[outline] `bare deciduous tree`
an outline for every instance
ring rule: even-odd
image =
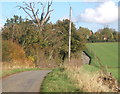
[[[51,2],[49,2],[48,1],[47,6],[41,2],[36,2],[38,3],[32,2],[29,3],[23,2],[24,5],[22,6],[17,6],[18,8],[23,10],[31,19],[35,24],[37,24],[41,32],[43,28],[45,22],[48,21],[49,17],[50,19],[50,13],[51,11],[52,13],[53,9],[51,10],[50,8],[52,4],[52,0]],[[42,7],[41,12],[40,14],[40,9],[38,8],[37,7],[38,4],[40,8],[41,5]]]

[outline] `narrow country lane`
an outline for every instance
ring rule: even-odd
[[[15,74],[14,74],[3,79],[2,80],[2,92],[39,92],[40,90],[40,86],[44,78],[47,74],[48,73],[52,71],[50,70],[41,70],[37,71],[31,71],[23,72]]]

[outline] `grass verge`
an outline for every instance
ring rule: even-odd
[[[81,90],[85,92],[116,92],[118,87],[118,85],[115,79],[110,76],[109,76],[106,74],[101,70],[100,69],[90,65],[84,65],[80,67],[76,66],[71,65],[73,64],[68,64],[68,63],[64,65],[65,69],[70,80],[75,83],[77,87]],[[112,79],[110,80],[105,80],[107,79]]]
[[[47,75],[42,84],[41,88],[41,92],[79,92],[81,91],[77,88],[76,87],[74,83],[75,82],[70,81],[70,80],[67,75],[64,69],[62,68],[57,68],[59,69],[54,69],[52,72]]]
[[[117,53],[118,49],[118,44],[116,43],[92,43],[94,44],[90,43],[86,46],[88,46],[86,50],[84,51],[88,54],[86,55],[89,55],[91,59],[90,65],[92,65],[100,69],[102,68],[102,69],[104,68],[107,72],[111,72],[112,73],[112,77],[113,75],[118,81],[119,83],[120,81],[120,79],[118,79],[118,75],[120,75],[119,71],[118,73],[119,68],[117,67],[119,67],[118,64],[118,58],[117,60],[118,56],[118,51]],[[100,61],[104,67],[101,67],[99,63],[98,64],[98,59],[95,57],[99,57]],[[89,68],[88,68],[89,70],[91,69]]]
[[[98,65],[98,61],[95,57],[94,54],[87,49],[84,51],[91,57],[91,61],[90,65],[93,65],[89,67],[90,66],[84,66],[86,70],[90,71],[94,70],[92,71],[95,71],[99,69],[100,71],[101,68],[99,64]],[[106,66],[104,66],[104,68],[107,72],[111,72],[114,77],[118,80],[119,83],[120,81],[120,79],[118,79],[118,75],[120,75],[120,73],[118,71],[120,68],[109,68]]]

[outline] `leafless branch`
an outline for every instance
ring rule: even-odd
[[[39,10],[40,9],[37,9],[36,14],[38,17]]]
[[[33,2],[33,8],[35,8],[35,2]]]
[[[40,14],[38,13],[40,12],[39,9],[35,9],[36,5],[34,2],[30,2],[30,3],[23,2],[24,6],[16,6],[20,9],[24,9],[23,10],[33,21],[37,22],[38,25],[41,29],[48,18],[50,13],[51,12],[54,10],[50,10],[50,8],[52,4],[52,2],[48,2],[47,4],[47,8],[46,13],[45,12],[46,4],[45,6],[42,2],[38,2],[38,5],[39,3],[42,7],[41,11],[42,9],[42,13]],[[41,15],[40,17],[42,18],[40,20],[39,15]],[[43,15],[45,14],[45,16]]]
[[[41,2],[38,2],[38,5],[40,3],[42,5],[44,4]]]
[[[27,11],[24,7],[20,6],[16,6],[20,8],[18,9],[23,9],[28,15],[33,21],[34,19],[29,13],[28,11],[27,13]]]
[[[28,10],[31,11],[31,9],[27,7],[24,8]]]
[[[25,2],[22,3],[29,8],[30,8],[29,4],[28,4]]]
[[[41,23],[42,24],[45,22],[48,17],[49,13],[53,11],[54,10],[50,10],[50,8],[52,4],[52,2],[48,2],[47,11],[43,20]]]

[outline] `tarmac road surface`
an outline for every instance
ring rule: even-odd
[[[11,76],[6,77],[2,79],[2,92],[40,92],[40,86],[44,78],[47,74],[48,73],[52,71],[50,70],[38,70],[36,71],[31,71],[23,72],[11,75]]]

